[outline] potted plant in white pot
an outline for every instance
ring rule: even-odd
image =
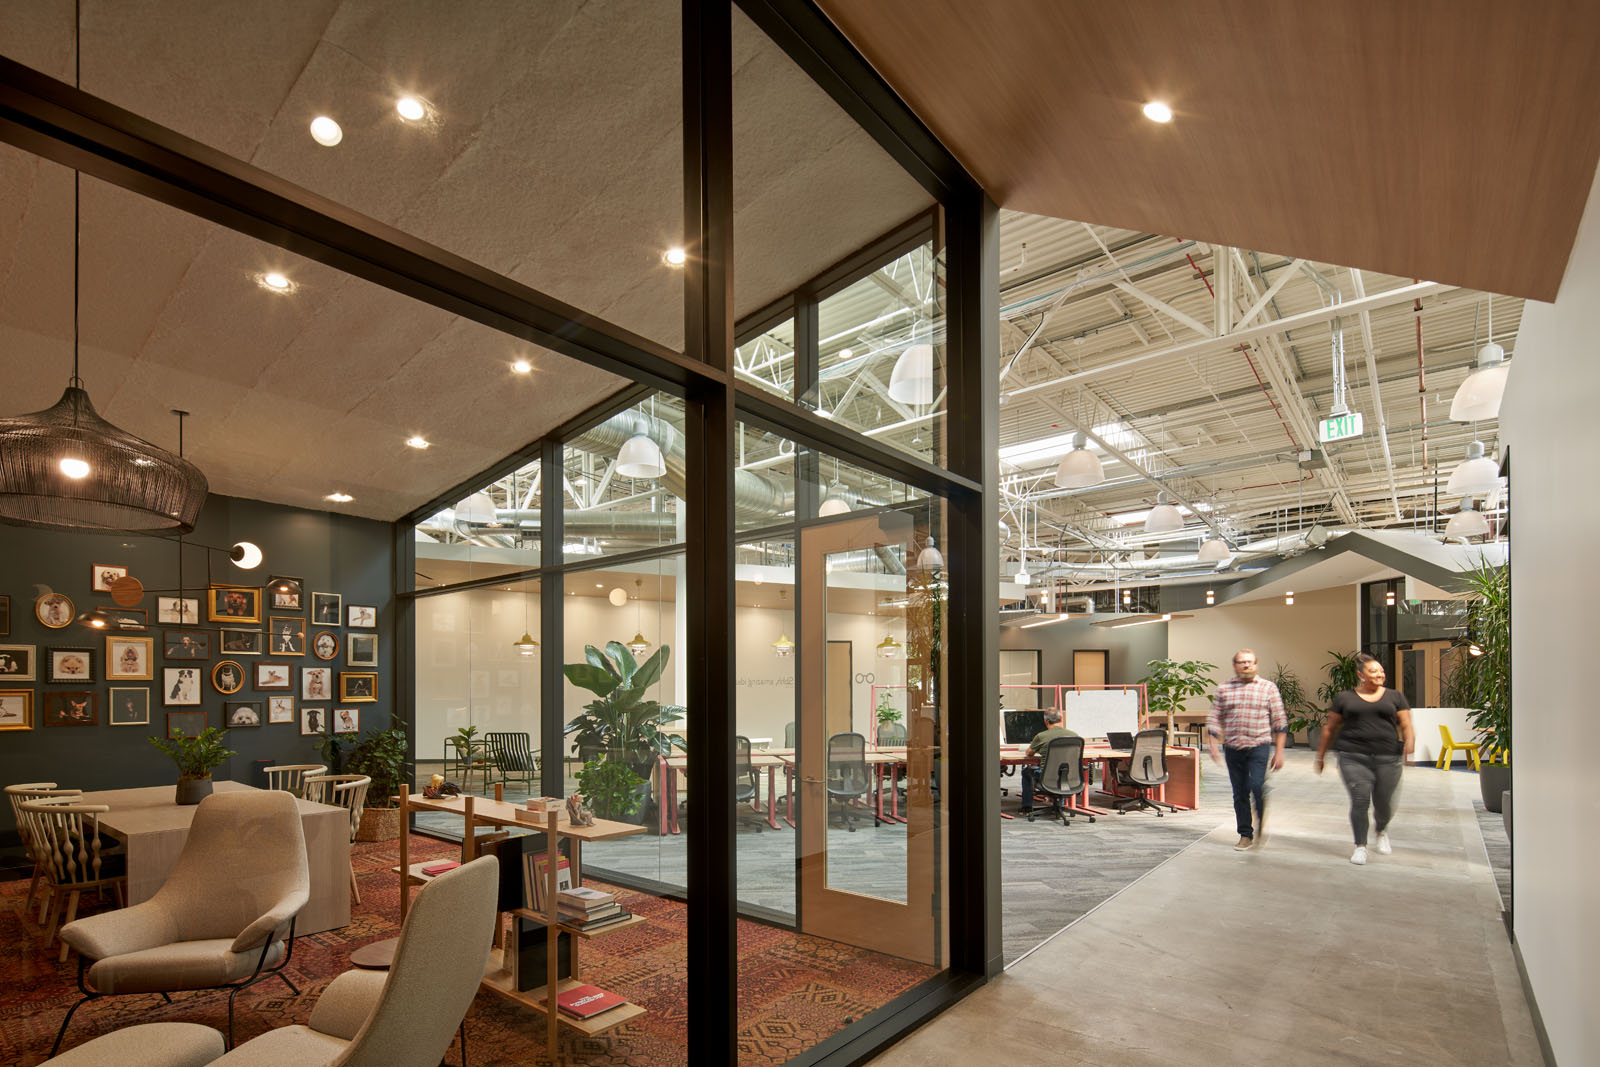
[[[176,803],[180,805],[195,805],[213,792],[212,771],[237,753],[222,746],[227,730],[206,726],[198,735],[185,735],[180,729],[173,738],[148,737],[149,742],[173,759],[180,772],[176,787]]]

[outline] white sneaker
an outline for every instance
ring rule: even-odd
[[[1383,855],[1388,855],[1392,853],[1392,846],[1389,837],[1386,832],[1379,832],[1377,835],[1376,847],[1378,852]]]
[[[1364,846],[1357,846],[1354,850],[1350,862],[1357,865],[1366,865],[1368,857],[1367,850]]]

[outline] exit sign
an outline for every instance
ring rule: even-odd
[[[1334,415],[1324,419],[1319,423],[1318,438],[1321,443],[1328,443],[1360,436],[1363,432],[1363,420],[1360,412],[1351,412],[1343,414]]]

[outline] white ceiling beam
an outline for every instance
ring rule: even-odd
[[[1271,285],[1244,314],[1234,321],[1231,329],[1238,329],[1248,326],[1295,275],[1295,272],[1307,261],[1298,259],[1288,265]]]
[[[1205,338],[1216,337],[1215,331],[1209,326],[1154,296],[1125,281],[1115,280],[1111,284],[1117,289],[1141,301],[1154,310],[1165,315],[1179,324],[1187,327]]]
[[[1402,519],[1398,497],[1394,465],[1388,438],[1388,429],[1381,394],[1381,384],[1376,365],[1377,346],[1373,342],[1370,313],[1364,310],[1359,313],[1360,330],[1370,397],[1378,425],[1378,437],[1389,481],[1391,500],[1396,519]],[[1354,292],[1358,299],[1366,296],[1363,276],[1361,270],[1352,268],[1351,273]]]
[[[1063,386],[1076,381],[1104,376],[1110,373],[1153,361],[1191,356],[1213,356],[1232,350],[1239,345],[1329,321],[1336,316],[1379,309],[1450,291],[1452,287],[1437,282],[1420,282],[1334,306],[1330,305],[1266,323],[1233,331],[1225,335],[1197,338],[1153,350],[1146,351],[1049,380],[1020,387],[1007,393],[1010,398]]]

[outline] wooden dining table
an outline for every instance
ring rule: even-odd
[[[184,846],[197,806],[176,804],[173,784],[158,786],[84,792],[82,803],[107,805],[111,810],[100,817],[100,828],[127,844],[127,901],[130,906],[150,898],[167,878]],[[296,936],[343,927],[350,922],[349,865],[350,861],[349,816],[345,808],[297,799],[305,838],[310,878],[310,897],[296,922]],[[215,781],[213,790],[218,793],[255,790],[245,783]]]

